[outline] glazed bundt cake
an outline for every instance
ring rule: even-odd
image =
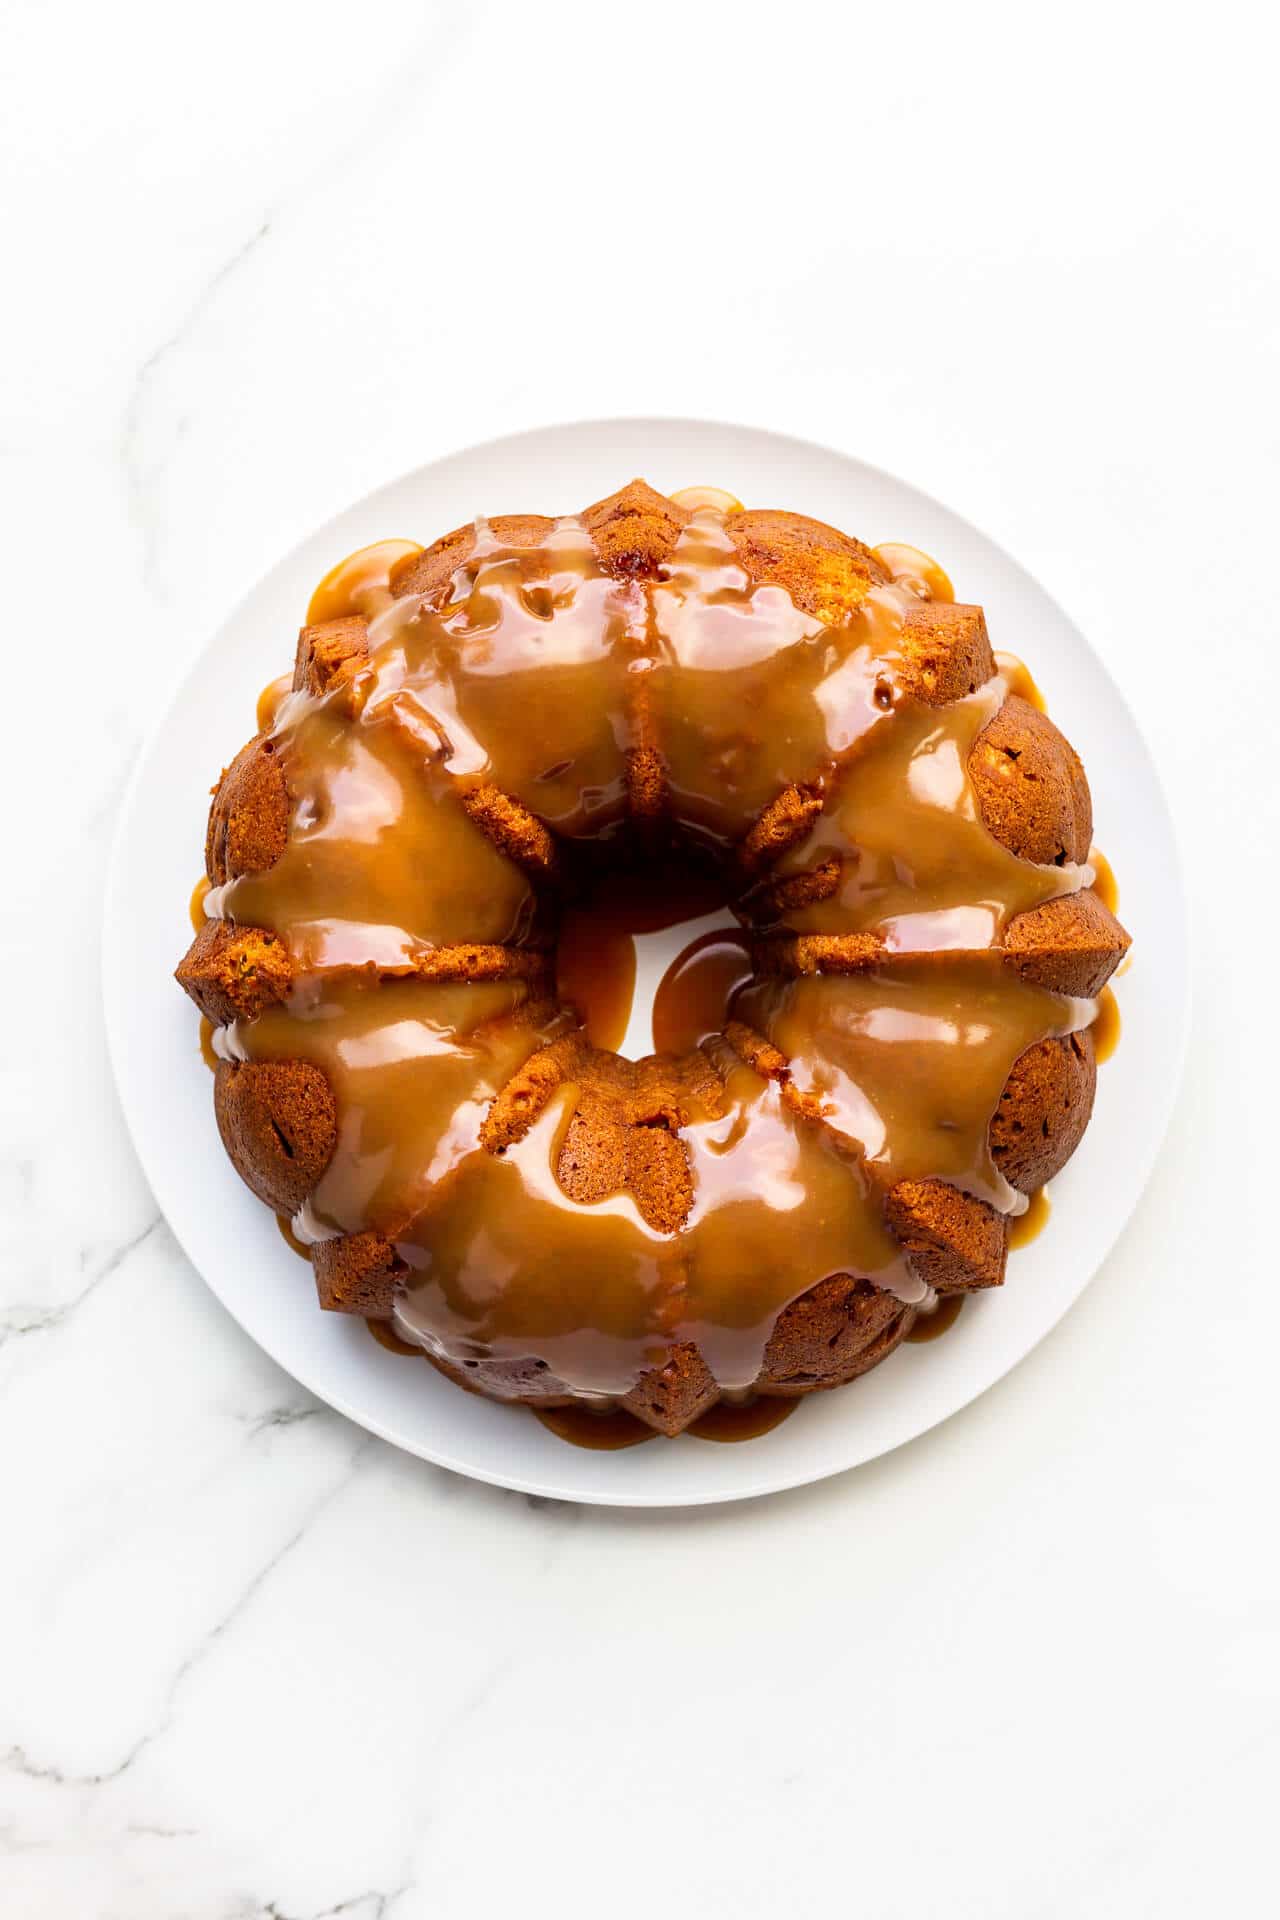
[[[1095,1002],[1129,939],[1092,887],[1090,792],[1076,752],[998,669],[980,607],[953,604],[944,574],[910,549],[875,549],[801,515],[663,497],[639,480],[573,518],[482,518],[422,550],[400,542],[326,582],[300,635],[291,692],[217,783],[206,836],[207,916],[176,977],[216,1029],[215,1112],[228,1155],[245,1181],[309,1246],[322,1307],[389,1323],[456,1381],[505,1402],[625,1408],[662,1433],[677,1434],[724,1396],[803,1394],[853,1380],[887,1356],[936,1297],[1001,1284],[1011,1219],[1076,1149],[1093,1105]],[[719,1031],[693,1050],[632,1061],[598,1048],[554,991],[558,914],[603,866],[673,860],[713,865],[749,941],[752,971]]]

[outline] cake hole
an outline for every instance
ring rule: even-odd
[[[294,1151],[289,1140],[279,1125],[272,1119],[270,1124],[282,1151],[288,1159],[292,1160],[294,1156]]]
[[[740,932],[728,911],[725,881],[709,866],[687,856],[612,869],[585,889],[562,916],[556,959],[557,998],[579,1011],[590,1045],[640,1058],[655,1050],[682,1052],[689,1049],[657,1037],[654,1020],[665,980],[688,948],[690,934],[701,936],[712,922],[723,925],[726,940]],[[643,1114],[640,1124],[672,1127],[670,1115]],[[702,1036],[695,1032],[690,1047]]]

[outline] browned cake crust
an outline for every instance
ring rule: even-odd
[[[914,1310],[865,1282],[837,1276],[823,1281],[782,1311],[770,1338],[756,1392],[765,1397],[790,1398],[843,1385],[875,1366],[899,1344],[916,1320]],[[673,1438],[721,1399],[720,1389],[696,1346],[685,1343],[673,1348],[665,1364],[646,1373],[618,1405],[654,1430]],[[431,1354],[433,1365],[457,1384],[496,1399],[550,1409],[571,1405],[580,1399],[540,1361],[474,1361],[460,1367]]]
[[[1010,696],[979,736],[969,760],[969,775],[976,789],[984,821],[995,837],[1020,857],[1042,864],[1086,861],[1092,839],[1092,809],[1088,785],[1078,756],[1047,716],[1016,695]]]
[[[586,1203],[626,1189],[651,1227],[669,1233],[686,1220],[694,1192],[680,1128],[694,1109],[713,1109],[722,1084],[708,1057],[622,1061],[569,1032],[533,1054],[493,1101],[480,1137],[495,1154],[521,1138],[567,1078],[580,1092],[561,1145],[557,1177],[571,1198]],[[1085,861],[1093,832],[1088,785],[1078,757],[1051,721],[1023,700],[1010,696],[978,736],[968,763],[982,818],[994,838],[1021,858],[1043,864]],[[296,1213],[322,1176],[338,1138],[334,1099],[323,1073],[299,1061],[222,1064],[214,1085],[217,1121],[229,1157],[251,1189],[280,1213]],[[910,1330],[914,1310],[865,1280],[835,1275],[786,1306],[774,1325],[756,1387],[762,1394],[795,1395],[840,1385],[879,1363]],[[1087,1030],[1032,1047],[1015,1063],[990,1125],[990,1151],[1010,1184],[1028,1194],[1061,1169],[1084,1133],[1095,1096],[1095,1047]],[[795,514],[759,510],[730,514],[724,526],[751,581],[781,585],[802,610],[836,623],[889,577],[876,554],[842,532]],[[900,1181],[884,1194],[885,1215],[920,1276],[942,1294],[1000,1285],[1004,1274],[1008,1223],[989,1206],[945,1181]],[[1125,952],[1129,937],[1092,891],[1060,897],[1009,922],[1000,951],[1020,977],[1068,995],[1095,997]],[[210,811],[205,867],[214,885],[268,869],[286,846],[292,802],[269,736],[257,735],[222,774]],[[181,985],[215,1025],[248,1018],[285,998],[293,976],[288,953],[272,931],[210,920],[176,971]],[[922,601],[904,629],[902,681],[918,700],[941,707],[985,685],[996,669],[981,608]],[[775,863],[804,837],[823,808],[822,781],[781,792],[735,850],[738,865],[766,919],[834,892],[836,863],[778,880]],[[602,568],[621,580],[658,578],[690,514],[639,480],[581,514]],[[315,1245],[311,1253],[322,1307],[387,1320],[407,1271],[390,1237],[367,1231]],[[684,1343],[640,1379],[621,1404],[653,1428],[675,1435],[716,1402],[721,1392],[698,1348]],[[514,797],[481,782],[465,791],[470,818],[553,899],[559,863],[553,835]],[[852,972],[884,960],[874,936],[774,933],[755,939],[757,973]],[[301,630],[293,687],[323,693],[354,674],[369,652],[366,621],[348,617]],[[555,1407],[577,1398],[542,1360],[449,1362],[430,1356],[457,1383],[502,1400]],[[439,947],[420,963],[424,976],[439,979],[548,978],[548,954],[530,947]],[[468,525],[396,566],[392,591],[442,597],[476,544]],[[814,1100],[792,1087],[787,1059],[757,1033],[730,1022],[728,1037],[737,1054],[779,1085],[789,1106],[823,1125]],[[638,820],[660,816],[666,797],[660,743],[641,728],[628,773],[631,815]],[[497,516],[488,525],[504,545],[539,545],[557,523],[538,516]]]
[[[1046,1039],[1024,1052],[1014,1064],[989,1129],[992,1153],[1009,1183],[1022,1192],[1031,1195],[1060,1171],[1080,1143],[1092,1112],[1096,1085],[1096,1060],[1092,1033],[1086,1029],[1066,1036]]]
[[[349,680],[368,654],[368,624],[361,616],[350,616],[315,625],[303,626],[298,639],[292,689],[315,695],[323,694],[344,680]]]
[[[293,1216],[313,1190],[329,1162],[337,1136],[336,1108],[326,1075],[307,1062],[288,1061],[221,1062],[215,1076],[215,1113],[225,1150],[247,1185],[276,1212]]]
[[[174,975],[203,1014],[217,1026],[241,1018],[249,1019],[285,998],[292,982],[292,964],[286,948],[273,932],[253,927],[239,927],[219,919],[205,922]]]
[[[224,772],[214,792],[206,840],[206,871],[213,885],[270,868],[283,852],[288,832],[290,803],[282,772],[265,737],[258,736],[247,745]]]

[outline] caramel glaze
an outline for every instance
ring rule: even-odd
[[[1090,850],[1089,863],[1094,872],[1093,890],[1111,913],[1118,913],[1119,891],[1114,872],[1108,859],[1097,847]]]
[[[734,995],[750,978],[752,968],[749,939],[739,929],[727,928],[708,930],[686,945],[670,964],[655,989],[652,1011],[653,1046],[658,1053],[686,1054],[724,1029]]]
[[[872,550],[888,571],[896,585],[903,585],[923,599],[941,602],[954,602],[954,592],[950,578],[936,560],[921,550],[903,543],[884,543]]]
[[[656,1431],[622,1409],[595,1411],[583,1406],[567,1406],[554,1408],[533,1408],[534,1418],[559,1438],[581,1449],[611,1451],[626,1449],[659,1438]]]
[[[637,956],[633,932],[608,913],[588,904],[568,911],[562,919],[556,957],[556,992],[561,1003],[574,1008],[593,1047],[616,1052],[626,1035],[633,1003],[637,969]]]
[[[292,1252],[309,1261],[311,1251],[310,1246],[299,1238],[293,1227],[292,1221],[286,1214],[276,1214],[276,1220],[280,1235]]]
[[[902,961],[890,971],[758,980],[736,997],[733,1013],[769,1039],[790,1063],[790,1085],[841,1137],[857,1146],[861,1161],[887,1189],[903,1181],[942,1178],[1006,1215],[1022,1212],[1027,1201],[1007,1183],[992,1157],[988,1125],[1015,1061],[1030,1047],[1050,1035],[1064,1035],[1090,1024],[1094,1007],[1012,977],[996,953],[962,955],[943,968],[935,957]]]
[[[640,867],[612,868],[561,916],[556,953],[556,993],[560,1002],[577,1010],[590,1043],[603,1050],[617,1050],[625,1036],[633,1004],[637,965],[635,936],[662,931],[721,909],[727,910],[724,886],[710,870],[653,863]],[[654,1046],[659,1051],[687,1052],[703,1035],[677,1047],[655,1035]],[[716,1018],[705,1031],[712,1031],[724,1023]]]
[[[550,1409],[532,1409],[539,1422],[567,1443],[590,1450],[616,1450],[631,1447],[660,1436],[624,1410],[597,1412],[578,1406]],[[686,1431],[691,1438],[722,1443],[738,1443],[757,1438],[777,1427],[797,1409],[798,1399],[758,1396],[741,1401],[721,1401],[691,1423]]]
[[[203,928],[206,920],[205,901],[211,889],[211,882],[207,876],[201,876],[192,891],[189,904],[189,917],[193,930],[198,934]]]
[[[287,844],[272,868],[210,890],[205,913],[283,931],[300,972],[371,964],[384,973],[408,973],[437,947],[463,942],[523,944],[532,932],[535,914],[531,883],[467,814],[461,796],[434,750],[438,738],[389,703],[371,712],[357,681],[318,703],[303,693],[288,699],[269,743],[295,799]]]
[[[404,540],[386,540],[355,551],[329,571],[314,591],[307,612],[308,624],[317,624],[355,615],[370,618],[390,605],[392,600],[391,577],[396,567],[422,552],[420,544]]]
[[[535,1418],[558,1438],[586,1450],[622,1450],[660,1438],[657,1432],[623,1409],[597,1410],[579,1404],[560,1407],[530,1408]],[[773,1430],[795,1411],[799,1403],[797,1398],[751,1396],[738,1402],[722,1401],[702,1415],[685,1430],[694,1438],[723,1443],[745,1442]],[[425,1358],[422,1346],[402,1340],[387,1321],[367,1320],[368,1332],[382,1348],[397,1355],[420,1359]],[[939,1331],[954,1320],[962,1303],[962,1295],[940,1305],[936,1316]]]
[[[1110,1059],[1119,1043],[1121,1032],[1121,1022],[1118,1004],[1114,991],[1109,986],[1102,990],[1097,1005],[1097,1015],[1093,1030],[1096,1061],[1101,1064]]]
[[[201,1016],[199,1024],[199,1046],[202,1059],[209,1070],[216,1070],[219,1063],[213,1040],[215,1030],[211,1021],[206,1016]]]
[[[366,1325],[370,1334],[378,1344],[388,1351],[401,1356],[421,1360],[426,1357],[420,1344],[406,1342],[397,1335],[389,1322],[377,1320],[367,1320]]]
[[[480,1151],[481,1127],[492,1098],[529,1056],[555,1034],[561,1019],[546,1003],[533,1007],[524,982],[438,984],[410,978],[382,981],[363,973],[307,974],[285,1002],[246,1022],[234,1022],[215,1033],[217,1056],[228,1061],[296,1059],[322,1068],[334,1093],[340,1134],[330,1164],[293,1223],[306,1244],[371,1227],[395,1232],[407,1215],[416,1215],[445,1174],[456,1174],[472,1155],[487,1163],[493,1157]]]
[[[660,740],[672,806],[686,831],[721,847],[740,839],[777,795],[836,763],[882,716],[891,685],[896,640],[913,593],[891,586],[872,588],[855,619],[831,627],[799,609],[779,585],[752,586],[720,516],[704,509],[682,530],[662,579],[651,590],[651,635],[641,679],[642,712]],[[759,724],[743,726],[742,716],[759,714]]]
[[[724,1443],[737,1443],[760,1437],[778,1426],[795,1412],[799,1403],[797,1398],[757,1397],[737,1402],[723,1400],[703,1414],[688,1427],[687,1432],[696,1439]]]
[[[1028,1205],[1024,1213],[1012,1222],[1009,1237],[1010,1251],[1019,1249],[1034,1241],[1047,1225],[1051,1211],[1051,1203],[1047,1189],[1042,1187],[1030,1195]]]
[[[742,503],[733,495],[725,490],[708,486],[693,486],[679,491],[669,496],[675,504],[691,513],[708,508],[725,515],[742,511]]]
[[[518,800],[559,836],[592,839],[620,824],[628,811],[628,749],[632,733],[630,681],[652,656],[647,597],[636,582],[619,582],[602,570],[581,524],[566,519],[535,549],[502,548],[484,522],[477,522],[477,546],[439,605],[412,594],[394,602],[370,627],[370,668],[356,680],[364,725],[380,720],[411,740],[420,758],[426,756],[455,782],[484,784]]]
[[[272,865],[213,890],[205,911],[277,933],[294,964],[287,1001],[218,1031],[222,1059],[307,1061],[324,1071],[337,1109],[337,1148],[294,1223],[305,1243],[373,1231],[391,1242],[400,1276],[396,1331],[455,1368],[530,1362],[603,1406],[689,1341],[729,1395],[752,1387],[778,1313],[826,1276],[855,1274],[915,1305],[931,1298],[885,1218],[885,1193],[896,1181],[946,1180],[1008,1215],[1026,1204],[994,1166],[987,1131],[1008,1071],[1025,1048],[1088,1023],[1093,1007],[1029,984],[1001,960],[1008,921],[1083,884],[1086,868],[1017,859],[983,825],[966,765],[973,743],[1006,697],[1000,676],[939,707],[911,696],[899,673],[904,628],[928,594],[951,593],[942,571],[909,549],[882,549],[891,578],[827,623],[799,609],[777,584],[753,586],[714,505],[693,514],[656,581],[606,575],[578,521],[560,521],[537,548],[504,548],[481,521],[471,554],[436,594],[385,601],[397,554],[328,576],[312,613],[372,612],[367,651],[320,693],[299,690],[283,702],[264,748],[282,772],[291,810],[287,841]],[[796,978],[771,960],[737,996],[726,1029],[683,1060],[680,1098],[646,1115],[642,1071],[590,1050],[528,957],[550,942],[529,875],[559,883],[575,847],[638,822],[736,862],[766,809],[800,782],[822,807],[740,906],[766,944],[801,934],[858,935],[878,964]],[[569,1194],[575,1113],[604,1074],[638,1137],[612,1191],[586,1203]],[[461,984],[425,977],[456,942],[504,947],[517,978]],[[491,1132],[496,1097],[520,1069],[554,1061],[549,1085],[499,1138]],[[524,824],[504,854],[473,817],[495,792]],[[661,818],[648,772],[660,741]]]
[[[924,1291],[869,1200],[866,1172],[822,1131],[805,1126],[788,1108],[778,1087],[726,1055],[723,1091],[689,1103],[692,1116],[680,1132],[692,1175],[693,1204],[680,1232],[663,1231],[646,1220],[629,1191],[588,1204],[572,1201],[555,1175],[580,1090],[572,1081],[560,1086],[525,1135],[502,1154],[475,1153],[457,1164],[446,1194],[396,1235],[397,1252],[410,1270],[397,1309],[397,1326],[445,1358],[519,1360],[534,1352],[558,1378],[585,1392],[620,1396],[679,1340],[695,1339],[716,1378],[730,1392],[753,1384],[778,1310],[821,1276],[853,1270],[918,1299]]]
[[[1010,919],[1080,887],[1088,870],[1071,862],[1044,866],[1017,857],[985,830],[966,768],[975,740],[1005,701],[1005,684],[999,676],[940,710],[892,692],[829,783],[827,802],[808,832],[778,863],[773,878],[804,880],[819,872],[834,874],[811,899],[787,904],[779,918],[790,932],[826,935],[872,934],[885,952],[983,952],[996,948]],[[769,891],[759,917],[770,918]]]
[[[269,733],[274,729],[279,712],[293,685],[293,674],[289,673],[278,677],[267,684],[259,695],[256,706],[256,724],[260,733]]]
[[[1011,695],[1021,698],[1041,713],[1047,712],[1047,702],[1025,663],[1016,655],[1005,652],[996,652],[995,657],[997,668]]]
[[[959,1317],[965,1298],[963,1293],[938,1298],[935,1306],[930,1312],[917,1314],[912,1326],[904,1337],[906,1341],[913,1344],[927,1343],[937,1339],[951,1328]]]

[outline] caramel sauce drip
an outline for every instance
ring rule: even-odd
[[[375,1342],[388,1351],[397,1355],[421,1360],[426,1357],[420,1344],[406,1342],[398,1336],[388,1321],[368,1320],[366,1325]]]
[[[310,1257],[310,1246],[299,1238],[288,1216],[277,1214],[276,1221],[281,1237],[293,1253],[309,1261]]]
[[[259,733],[269,733],[274,730],[281,708],[293,689],[293,673],[286,673],[269,682],[261,691],[256,704],[256,722]]]
[[[653,655],[645,660],[639,694],[661,748],[673,808],[686,830],[720,846],[740,839],[766,806],[786,789],[837,762],[882,714],[877,697],[891,681],[904,610],[913,597],[906,589],[874,588],[852,617],[831,625],[799,610],[780,585],[753,586],[720,516],[704,508],[683,529],[661,580],[652,588]],[[882,619],[869,617],[878,595]]]
[[[1027,985],[1001,963],[998,941],[1012,916],[1081,884],[1083,869],[1034,866],[1007,853],[982,825],[966,766],[971,745],[1006,693],[1002,678],[941,709],[910,698],[900,681],[903,622],[920,596],[951,594],[945,575],[915,549],[880,549],[893,578],[824,623],[800,610],[779,586],[752,586],[715,503],[698,507],[656,583],[606,576],[579,522],[562,520],[540,548],[508,550],[478,521],[474,548],[440,594],[393,599],[391,580],[408,542],[366,550],[327,577],[311,617],[371,616],[368,659],[325,695],[291,694],[276,711],[267,745],[283,771],[292,809],[286,848],[271,869],[214,890],[205,911],[278,931],[296,964],[289,1000],[218,1034],[222,1058],[307,1060],[327,1074],[338,1114],[337,1148],[293,1228],[304,1243],[373,1229],[391,1242],[405,1271],[395,1334],[457,1367],[480,1360],[538,1361],[577,1392],[617,1398],[678,1343],[693,1340],[728,1393],[750,1389],[779,1311],[826,1276],[853,1273],[917,1305],[929,1295],[885,1221],[885,1192],[899,1180],[945,1179],[1009,1214],[1022,1204],[991,1161],[988,1124],[1014,1059],[1037,1040],[1085,1025],[1093,1009]],[[545,935],[528,875],[477,826],[472,810],[487,793],[555,835],[566,862],[579,841],[611,837],[645,807],[642,770],[657,753],[668,825],[712,851],[731,850],[779,793],[802,779],[821,784],[823,812],[768,879],[833,870],[834,890],[767,923],[799,931],[871,934],[893,963],[860,973],[758,978],[735,993],[732,1015],[774,1043],[790,1063],[790,1084],[762,1077],[720,1037],[725,1001],[746,969],[729,932],[685,952],[657,997],[658,1045],[682,1055],[703,1044],[678,1117],[662,1109],[631,1128],[641,1158],[662,1166],[673,1132],[693,1198],[660,1227],[621,1159],[606,1198],[575,1201],[562,1178],[577,1115],[607,1081],[626,1107],[626,1064],[597,1057],[569,1064],[522,1136],[491,1152],[483,1132],[494,1098],[516,1072],[573,1024],[521,980],[445,985],[418,976],[440,945],[536,945]],[[577,965],[561,943],[559,992],[584,1014],[596,1045],[618,1033],[622,941],[643,930],[639,895],[629,930],[615,917],[613,946]],[[950,965],[913,957],[921,947],[952,950]],[[599,996],[592,981],[612,970],[616,986]]]
[[[715,933],[701,933],[670,965],[656,990],[652,1008],[653,1045],[657,1052],[688,1053],[703,1037],[722,1029],[730,992],[749,975],[744,936],[729,917],[724,883],[709,869],[658,863],[610,869],[582,900],[570,907],[561,917],[556,954],[556,990],[560,1003],[575,1008],[594,1047],[615,1051],[624,1040],[633,1007],[637,969],[636,938],[722,914],[726,925]]]
[[[679,1055],[687,1053],[724,1029],[733,995],[751,978],[751,963],[748,939],[740,930],[725,928],[706,931],[688,944],[669,965],[655,990],[652,1011],[652,1032],[655,1051]]]
[[[1025,1203],[1000,1173],[989,1148],[988,1127],[1012,1067],[1023,1051],[1048,1036],[1065,1034],[1090,1024],[1094,1003],[1074,1001],[1023,981],[1008,971],[997,954],[961,955],[944,968],[931,958],[900,962],[894,970],[760,980],[739,994],[733,1012],[769,1039],[789,1061],[792,1086],[820,1109],[825,1125],[851,1144],[884,1185],[935,1178],[948,1181],[1004,1213],[1019,1213]]]
[[[1007,689],[999,676],[968,696],[937,709],[900,693],[833,776],[824,809],[807,835],[777,863],[777,876],[800,876],[832,864],[838,877],[823,897],[785,910],[785,927],[804,934],[873,934],[888,952],[984,951],[997,945],[1009,920],[1081,885],[1085,869],[1072,863],[1042,866],[1017,857],[994,838],[982,821],[966,765],[977,737],[1001,706]]]
[[[743,511],[743,503],[726,490],[709,486],[692,486],[678,491],[669,496],[674,504],[690,513],[709,508],[723,516]]]
[[[208,877],[202,875],[193,889],[189,904],[189,917],[193,930],[198,934],[203,930],[206,918],[205,903],[211,889],[211,883]]]
[[[1118,912],[1119,892],[1117,881],[1109,859],[1095,846],[1090,852],[1089,863],[1095,873],[1091,888],[1107,909],[1114,914]]]
[[[586,1450],[617,1451],[659,1439],[659,1433],[622,1408],[598,1410],[584,1404],[558,1407],[530,1407],[536,1420],[563,1441]],[[685,1431],[693,1438],[722,1443],[740,1443],[770,1432],[797,1411],[798,1398],[750,1396],[742,1401],[722,1401],[697,1418]],[[422,1346],[402,1340],[387,1322],[372,1320],[366,1322],[369,1333],[382,1348],[399,1356],[423,1359]],[[939,1332],[954,1319],[962,1302],[959,1296],[938,1309]],[[906,1338],[923,1337],[913,1333]]]
[[[887,569],[896,585],[904,585],[921,598],[948,603],[954,602],[954,591],[949,577],[936,560],[918,548],[899,543],[885,543],[873,549],[875,555]]]
[[[575,1009],[593,1046],[615,1052],[625,1039],[633,1004],[637,971],[637,955],[633,932],[606,913],[587,905],[569,910],[561,921],[556,963],[556,993],[560,1002]]]
[[[682,1232],[662,1233],[646,1222],[629,1191],[588,1205],[570,1200],[555,1173],[580,1089],[570,1082],[558,1089],[524,1138],[499,1155],[480,1152],[458,1163],[440,1204],[430,1205],[396,1237],[397,1251],[411,1271],[398,1306],[399,1329],[444,1357],[519,1359],[534,1351],[558,1377],[581,1391],[620,1396],[678,1340],[696,1339],[721,1385],[731,1391],[752,1385],[777,1312],[822,1275],[851,1271],[871,1276],[910,1299],[925,1294],[870,1196],[869,1175],[837,1141],[793,1115],[778,1088],[732,1057],[722,1043],[723,1095],[681,1130],[693,1177],[694,1202]]]
[[[372,618],[392,603],[391,577],[396,568],[423,551],[419,544],[404,540],[386,540],[360,549],[347,556],[326,574],[312,595],[307,612],[307,624],[318,624],[349,616]]]
[[[659,1435],[623,1409],[595,1412],[586,1407],[569,1406],[557,1408],[533,1408],[534,1417],[558,1438],[585,1450],[616,1451],[658,1439]]]
[[[695,1439],[723,1443],[738,1443],[760,1437],[778,1427],[797,1410],[799,1399],[758,1396],[744,1401],[721,1401],[693,1422],[686,1431]]]
[[[1104,988],[1099,998],[1097,1016],[1093,1026],[1093,1036],[1096,1060],[1100,1065],[1110,1059],[1118,1046],[1121,1034],[1121,1020],[1115,992],[1109,986]]]
[[[206,1016],[201,1016],[199,1023],[199,1045],[202,1060],[211,1071],[216,1071],[219,1061],[213,1042],[214,1029],[213,1024]]]
[[[287,1003],[219,1030],[219,1052],[230,1060],[299,1059],[322,1068],[330,1081],[338,1113],[338,1141],[328,1168],[293,1225],[306,1243],[373,1228],[392,1236],[469,1157],[493,1158],[479,1146],[480,1129],[493,1096],[551,1033],[523,983],[433,984],[414,979],[375,981],[366,977],[311,975],[297,986]]]
[[[637,968],[636,937],[663,931],[723,909],[727,918],[725,889],[717,876],[696,866],[651,865],[610,869],[585,897],[562,914],[556,953],[556,991],[561,1003],[575,1008],[594,1047],[616,1051],[625,1037],[633,1005]],[[655,1037],[655,1049],[686,1052],[701,1036],[677,1048]],[[710,1032],[724,1023],[716,1018],[705,1031]]]
[[[1011,1223],[1008,1242],[1010,1250],[1017,1250],[1033,1242],[1047,1226],[1051,1211],[1051,1203],[1047,1189],[1042,1187],[1030,1196],[1026,1211]]]
[[[468,816],[460,792],[437,757],[438,738],[393,702],[371,707],[364,676],[319,701],[295,695],[270,745],[281,761],[292,804],[288,840],[280,857],[267,872],[245,876],[212,891],[205,908],[242,924],[268,927],[284,935],[299,971],[371,964],[386,972],[412,973],[416,960],[439,947],[468,942],[522,944],[534,927],[534,895],[528,879]]]
[[[593,837],[621,821],[627,812],[628,749],[637,742],[630,691],[633,668],[648,652],[647,603],[640,586],[604,574],[581,524],[568,518],[536,549],[512,550],[499,547],[484,522],[477,522],[476,548],[456,572],[442,605],[411,596],[400,599],[373,623],[365,696],[369,715],[393,710],[453,780],[486,783],[513,797],[565,838]]]
[[[911,1327],[904,1337],[907,1342],[914,1344],[928,1343],[940,1337],[954,1325],[962,1310],[965,1298],[963,1292],[939,1298],[932,1311],[919,1313]]]
[[[659,1438],[658,1434],[625,1410],[598,1412],[577,1406],[561,1408],[532,1408],[535,1418],[558,1438],[586,1450],[621,1450]],[[775,1429],[797,1409],[798,1399],[757,1397],[741,1401],[722,1401],[695,1420],[685,1431],[690,1438],[721,1443],[738,1443],[757,1438]]]
[[[997,670],[1011,695],[1021,698],[1042,714],[1047,712],[1047,703],[1025,662],[1012,653],[997,651],[995,655]]]

